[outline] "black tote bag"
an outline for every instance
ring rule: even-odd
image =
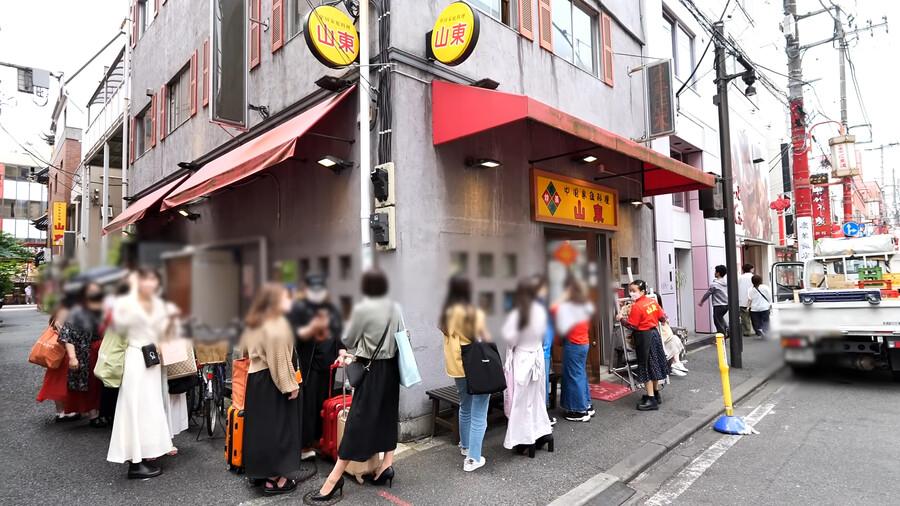
[[[507,385],[499,352],[496,343],[477,341],[467,345],[461,346],[462,360],[468,386],[468,393],[472,395],[497,393],[505,390]]]

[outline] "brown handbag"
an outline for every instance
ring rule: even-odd
[[[65,346],[58,341],[58,332],[53,326],[49,326],[42,334],[33,346],[29,355],[29,362],[49,369],[55,369],[61,366],[66,355]]]
[[[194,352],[193,343],[188,339],[176,339],[173,345],[181,345],[185,347],[186,355],[186,360],[165,364],[167,379],[170,380],[186,377],[198,372],[197,363]],[[162,354],[163,359],[165,359],[166,354]]]

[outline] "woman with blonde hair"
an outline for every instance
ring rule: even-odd
[[[294,351],[294,334],[284,314],[290,309],[291,300],[286,289],[278,283],[266,283],[258,292],[245,319],[246,329],[242,335],[239,347],[242,355],[250,358],[246,390],[244,438],[244,465],[247,476],[252,480],[264,480],[263,490],[267,494],[282,494],[296,490],[297,482],[287,476],[300,468],[300,416],[299,385],[292,359]]]

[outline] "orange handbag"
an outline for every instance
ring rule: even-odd
[[[232,396],[231,394],[232,405],[239,410],[243,410],[245,406],[246,389],[250,362],[250,358],[233,359],[232,366]]]
[[[29,355],[29,362],[49,369],[56,369],[61,365],[66,355],[65,346],[58,341],[58,331],[50,325],[42,334],[33,346]]]

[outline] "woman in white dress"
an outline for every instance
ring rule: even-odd
[[[142,348],[149,345],[157,346],[169,323],[165,304],[157,295],[160,283],[159,275],[153,270],[143,269],[138,272],[136,291],[119,301],[113,311],[113,327],[129,341],[125,356],[123,376],[120,387],[107,461],[121,463],[129,462],[128,478],[133,479],[144,479],[159,476],[162,470],[148,461],[157,458],[174,450],[166,409],[169,402],[166,385],[166,378],[163,367],[158,364],[147,366]]]
[[[519,282],[515,298],[515,307],[509,314],[503,327],[502,335],[508,346],[505,367],[507,386],[505,397],[505,410],[509,421],[503,447],[522,453],[528,452],[530,457],[535,457],[535,450],[547,445],[548,451],[553,451],[553,438],[550,420],[546,408],[546,387],[543,339],[547,323],[547,312],[537,300],[533,283],[527,279]]]

